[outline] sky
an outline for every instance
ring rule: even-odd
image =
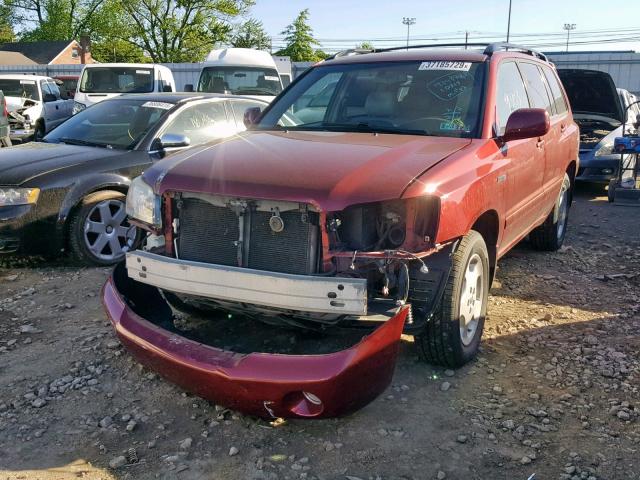
[[[273,37],[274,49],[282,45],[282,30],[305,8],[309,8],[311,24],[315,37],[320,40],[324,50],[333,51],[353,47],[356,43],[369,40],[377,47],[401,45],[406,42],[407,27],[402,24],[402,17],[415,17],[416,23],[411,28],[411,43],[433,43],[434,40],[452,42],[464,41],[465,31],[469,31],[469,41],[505,40],[506,35],[509,0],[485,0],[481,1],[447,0],[257,0],[250,15],[262,21],[267,32]],[[564,24],[575,24],[576,28],[571,34],[575,42],[617,40],[623,37],[633,41],[622,43],[573,44],[569,51],[602,50],[640,50],[640,2],[631,0],[617,0],[613,2],[601,0],[512,0],[511,41],[534,46],[546,51],[564,51],[566,39]]]

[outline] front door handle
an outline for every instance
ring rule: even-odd
[[[566,131],[567,127],[567,125],[565,124],[561,124],[560,130],[562,134],[563,133]]]
[[[537,142],[536,145],[537,148],[542,148],[544,145],[544,139],[540,137]]]

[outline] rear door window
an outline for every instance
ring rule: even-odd
[[[500,136],[504,134],[509,116],[515,111],[522,108],[529,108],[529,102],[523,81],[517,66],[515,62],[507,62],[501,64],[498,71],[496,109],[496,125],[497,135]]]
[[[567,104],[561,87],[559,81],[553,71],[549,68],[543,67],[543,71],[546,78],[549,86],[551,90],[552,98],[553,105],[554,105],[556,114],[564,114],[568,112]]]
[[[520,66],[527,90],[530,102],[532,108],[544,108],[550,115],[554,114],[548,92],[541,72],[537,65],[530,63],[521,62]]]

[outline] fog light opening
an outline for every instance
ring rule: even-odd
[[[299,417],[316,417],[322,414],[324,410],[324,405],[321,399],[316,395],[310,392],[304,391],[289,392],[284,398],[283,401],[284,406],[292,413]]]
[[[602,172],[602,174],[608,175],[613,173],[613,169],[609,168],[605,168],[601,170]]]

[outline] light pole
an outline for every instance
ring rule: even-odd
[[[402,23],[407,26],[407,39],[406,41],[407,51],[409,46],[410,30],[410,26],[416,23],[416,18],[414,17],[403,17]]]
[[[506,41],[508,43],[509,43],[510,37],[510,28],[511,18],[512,4],[512,0],[509,0],[508,20],[507,36]]]
[[[563,27],[567,32],[567,36],[566,49],[567,53],[569,50],[570,32],[576,29],[576,24],[570,24],[566,23]]]

